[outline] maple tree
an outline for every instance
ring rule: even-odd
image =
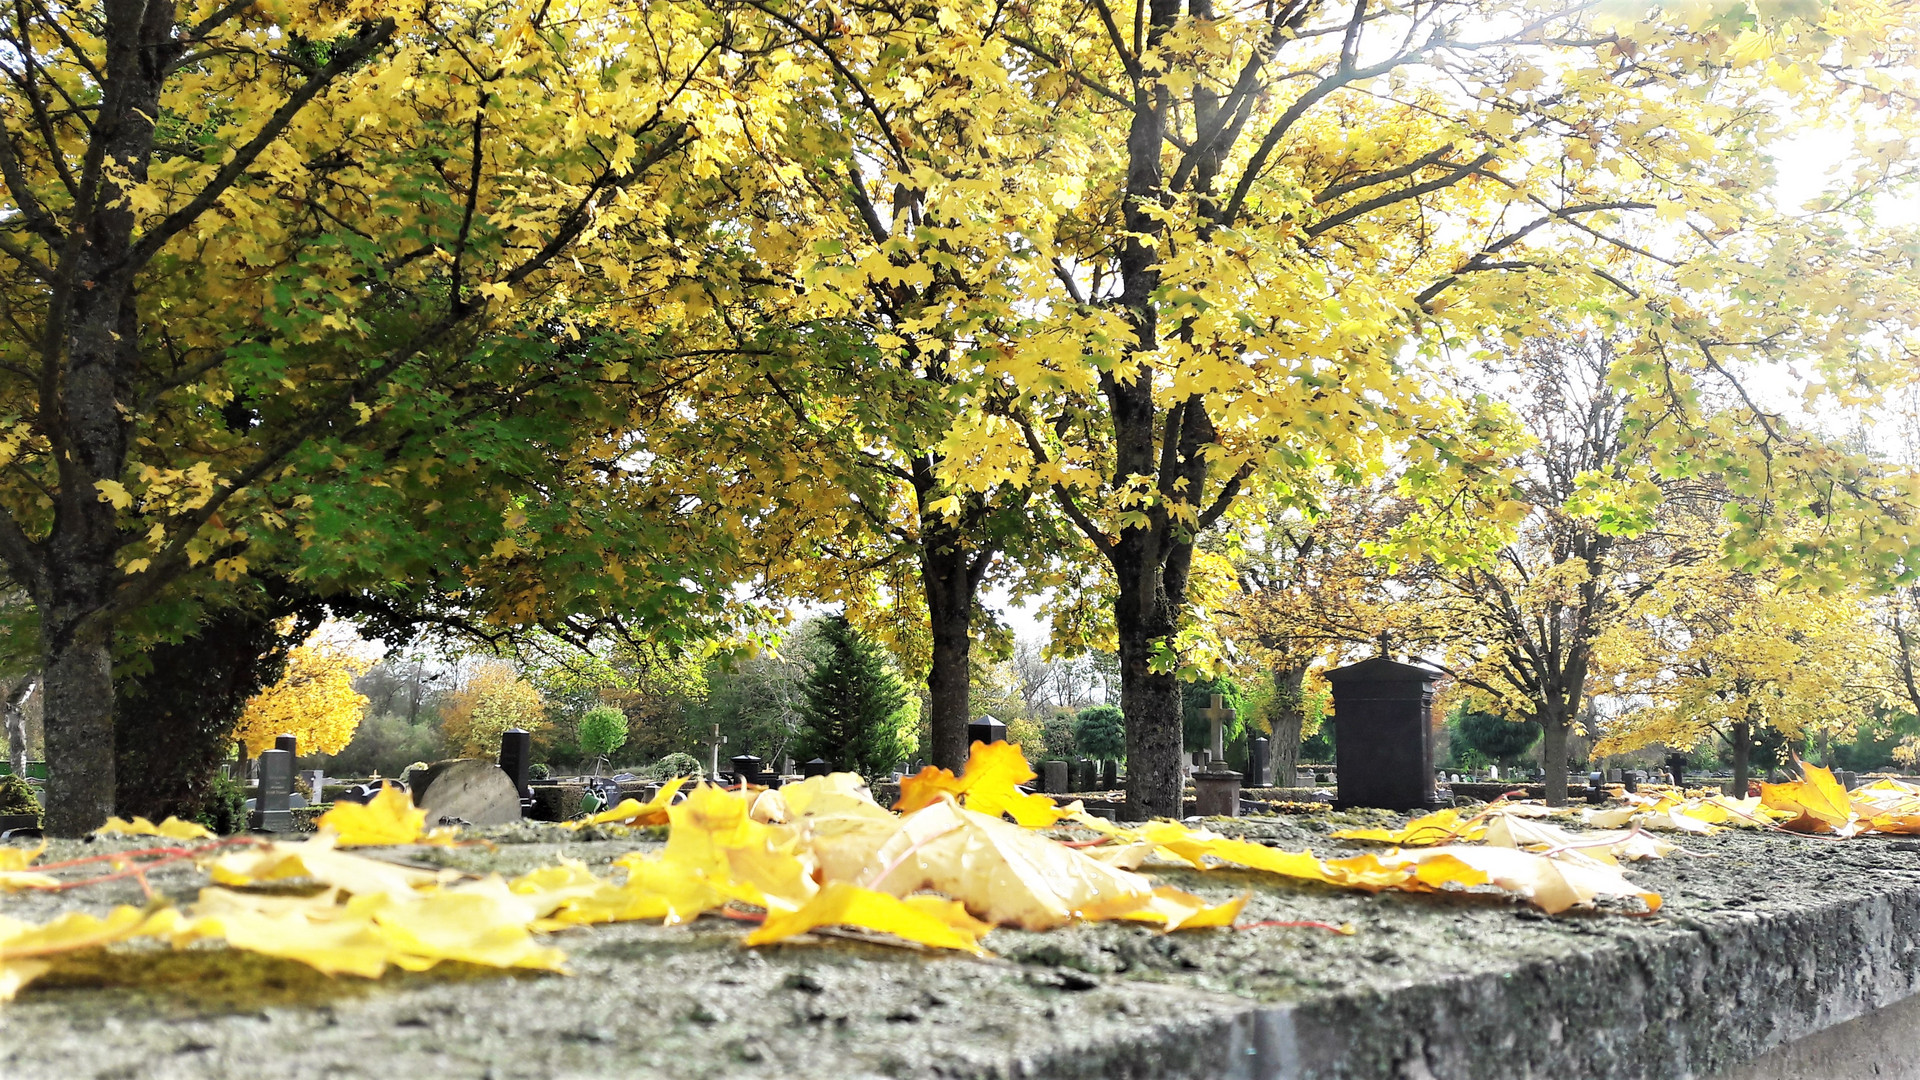
[[[1896,692],[1885,664],[1881,632],[1862,596],[1800,588],[1709,562],[1668,580],[1666,587],[1643,596],[1601,645],[1603,663],[1612,677],[1609,691],[1646,704],[1609,723],[1596,750],[1609,754],[1657,742],[1688,748],[1717,730],[1731,746],[1735,793],[1744,793],[1751,774],[1751,753],[1757,732],[1769,728],[1796,742],[1817,730],[1846,735],[1867,719]]]
[[[274,747],[277,736],[292,733],[296,738],[299,754],[337,754],[352,741],[369,701],[354,689],[352,680],[371,664],[332,642],[311,640],[292,649],[279,679],[246,701],[231,736],[245,745],[250,758]]]
[[[1849,485],[1834,514],[1899,534],[1910,484],[1798,435],[1756,407],[1701,421],[1699,385],[1723,376],[1735,357],[1803,354],[1820,363],[1894,378],[1908,257],[1862,214],[1838,230],[1765,204],[1766,149],[1785,129],[1768,103],[1783,83],[1805,96],[1809,121],[1868,97],[1903,109],[1887,91],[1913,42],[1907,12],[1841,2],[1809,15],[1712,4],[1622,17],[1577,4],[1252,5],[1094,4],[944,5],[922,21],[953,73],[941,83],[866,89],[942,99],[956,127],[982,117],[1008,146],[1032,128],[1005,103],[1008,69],[1026,98],[1047,103],[1045,152],[990,173],[996,186],[1058,193],[975,221],[930,215],[961,268],[973,248],[1017,237],[1022,249],[999,320],[1024,332],[979,358],[995,392],[978,391],[944,447],[949,482],[982,492],[1009,477],[1048,489],[1111,572],[1129,739],[1129,806],[1134,814],[1178,813],[1180,643],[1199,536],[1220,523],[1265,471],[1321,461],[1364,461],[1393,445],[1412,475],[1435,480],[1472,454],[1421,436],[1445,428],[1451,405],[1423,379],[1418,357],[1484,329],[1523,332],[1553,310],[1605,308],[1642,331],[1631,372],[1646,421],[1679,467],[1739,469],[1757,491],[1838,475]],[[940,191],[940,164],[893,158],[873,163],[895,189]],[[1870,192],[1903,181],[1895,138],[1867,148],[1859,185]],[[895,16],[855,7],[842,17],[850,50]],[[1873,319],[1888,332],[1863,354],[1840,328]],[[1735,539],[1760,543],[1765,520]]]
[[[492,757],[498,754],[502,736],[507,730],[517,728],[538,734],[547,728],[546,716],[547,706],[538,689],[522,678],[510,664],[493,660],[482,664],[443,700],[442,707],[442,727],[448,745],[467,757]]]
[[[272,9],[205,2],[18,7],[3,23],[0,284],[7,314],[0,404],[0,559],[35,606],[47,693],[50,832],[76,836],[104,820],[113,802],[111,647],[117,623],[166,594],[233,580],[291,550],[317,582],[345,573],[402,580],[424,562],[428,594],[458,555],[489,570],[503,617],[556,617],[581,597],[598,614],[625,561],[658,555],[667,574],[633,574],[622,591],[633,612],[719,603],[689,588],[729,546],[636,518],[675,499],[652,482],[690,462],[671,453],[639,484],[596,446],[633,446],[625,418],[660,397],[651,329],[686,312],[669,294],[684,265],[682,221],[710,222],[697,192],[738,150],[765,138],[772,84],[733,50],[734,26],[691,4],[283,5]],[[521,462],[554,444],[573,450],[543,475],[601,478],[618,501],[517,505],[483,482],[521,475]],[[616,327],[630,361],[582,350],[594,320]],[[595,580],[582,583],[581,537],[599,524]]]
[[[1404,583],[1395,596],[1395,577],[1374,549],[1392,542],[1394,527],[1408,515],[1404,500],[1378,487],[1315,485],[1310,499],[1268,499],[1259,511],[1244,518],[1228,543],[1236,589],[1218,601],[1219,634],[1233,644],[1241,665],[1271,684],[1261,701],[1270,736],[1270,759],[1275,777],[1293,777],[1298,766],[1301,740],[1308,718],[1308,674],[1315,666],[1354,645],[1380,641],[1419,642],[1439,635],[1439,627],[1421,625],[1429,614],[1418,593],[1408,601]]]

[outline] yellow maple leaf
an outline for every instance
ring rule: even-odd
[[[973,922],[974,931],[956,925],[954,917],[943,917],[918,897],[903,898],[843,882],[831,882],[799,909],[788,912],[770,912],[763,924],[744,939],[747,946],[769,945],[825,926],[847,926],[880,932],[930,947],[959,950],[978,955],[990,955],[977,943],[988,924]],[[923,898],[950,905],[954,902]]]
[[[1855,816],[1851,799],[1829,770],[1817,766],[1803,765],[1804,780],[1779,784],[1761,783],[1760,804],[1769,808],[1798,813],[1797,817],[1784,823],[1784,828],[1804,832],[1839,832],[1850,835],[1853,830],[1849,828]]]
[[[59,884],[58,880],[46,874],[29,871],[28,867],[45,851],[47,844],[43,842],[33,849],[9,847],[0,847],[0,888],[11,891],[26,888],[40,888]]]
[[[1548,854],[1577,856],[1612,865],[1620,858],[1635,860],[1663,857],[1674,849],[1673,845],[1645,832],[1636,830],[1575,833],[1549,823],[1493,814],[1484,833],[1487,845]]]
[[[1432,889],[1451,884],[1469,887],[1488,883],[1535,904],[1551,915],[1600,898],[1631,898],[1641,900],[1650,911],[1659,909],[1662,897],[1630,884],[1618,868],[1586,859],[1552,858],[1510,848],[1450,846],[1415,851],[1395,851],[1379,857],[1386,866],[1413,866],[1418,882]]]
[[[171,908],[150,912],[124,905],[115,908],[103,919],[84,912],[69,912],[39,926],[0,915],[0,1002],[11,1000],[22,988],[51,969],[54,957],[87,950],[136,937],[169,932],[178,916]]]
[[[996,925],[1017,925],[1030,930],[1048,929],[1076,918],[1113,918],[1146,905],[1154,891],[1145,877],[1105,863],[992,816],[962,808],[949,798],[904,817],[896,831],[874,852],[866,880],[856,883],[903,897],[926,888],[962,902],[970,913]]]
[[[419,869],[334,850],[334,836],[325,832],[303,842],[271,842],[216,858],[209,865],[210,876],[216,884],[233,886],[305,878],[360,896],[390,893],[402,897],[458,876],[457,872]]]
[[[384,786],[366,803],[340,802],[318,819],[317,828],[332,832],[340,845],[355,846],[401,845],[419,842],[425,835],[426,810],[415,806],[410,795],[398,786]]]
[[[94,831],[100,835],[154,836],[186,840],[215,838],[215,833],[196,823],[183,821],[171,815],[158,825],[143,817],[136,816],[130,821],[116,817],[110,817],[105,824]]]
[[[734,899],[770,909],[797,909],[818,889],[812,878],[812,860],[804,857],[793,828],[753,821],[750,801],[741,794],[702,784],[686,800],[668,809],[671,831],[661,859],[681,872],[697,876]]]
[[[1158,886],[1146,906],[1119,916],[1120,919],[1161,924],[1165,932],[1212,927],[1232,927],[1252,895],[1245,891],[1233,899],[1211,906],[1202,898],[1170,886]]]
[[[1337,839],[1359,840],[1401,846],[1429,846],[1460,841],[1479,840],[1487,832],[1485,823],[1474,818],[1462,823],[1458,809],[1448,808],[1414,818],[1402,829],[1364,829],[1344,830],[1330,834]]]
[[[535,918],[534,906],[510,890],[497,876],[481,881],[412,898],[395,899],[391,895],[353,901],[350,905],[365,903],[389,948],[392,962],[408,970],[421,971],[447,960],[494,967],[564,971],[564,954],[559,950],[538,945],[527,927]]]
[[[993,816],[1008,815],[1018,824],[1031,828],[1048,827],[1074,815],[1074,808],[1061,808],[1045,795],[1019,792],[1016,786],[1036,778],[1017,743],[986,743],[974,742],[962,774],[957,778],[948,770],[930,766],[901,782],[901,794],[893,809],[908,814],[936,803],[943,794],[961,798],[964,809]]]

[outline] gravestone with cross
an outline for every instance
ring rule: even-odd
[[[711,755],[711,766],[708,779],[716,783],[720,774],[720,750],[729,741],[722,733],[717,723],[712,726],[711,738],[709,746]]]
[[[1209,722],[1210,730],[1208,749],[1210,764],[1224,766],[1225,761],[1224,748],[1224,725],[1236,717],[1236,711],[1226,706],[1223,695],[1213,694],[1209,708],[1198,710],[1198,715]]]
[[[1196,812],[1201,816],[1238,816],[1242,775],[1228,768],[1224,752],[1224,725],[1236,717],[1235,710],[1226,706],[1222,695],[1212,695],[1210,707],[1200,710],[1198,715],[1210,723],[1210,745],[1206,764],[1193,774],[1196,794]]]

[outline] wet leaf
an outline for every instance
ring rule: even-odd
[[[883,933],[929,947],[958,950],[988,956],[977,940],[989,926],[973,920],[954,901],[916,897],[904,898],[842,882],[832,882],[796,911],[770,913],[762,925],[744,939],[747,946],[769,945],[826,926],[852,927]]]
[[[1448,808],[1414,818],[1402,829],[1360,829],[1339,831],[1332,834],[1335,839],[1359,840],[1399,846],[1428,846],[1481,839],[1486,833],[1485,823],[1476,819],[1462,820],[1459,810]]]
[[[97,948],[131,938],[169,932],[178,916],[171,908],[151,912],[124,905],[114,909],[103,919],[84,912],[68,912],[43,925],[34,925],[0,915],[0,1002],[11,1000],[22,988],[51,969],[54,960],[63,955]]]
[[[901,782],[901,795],[893,808],[908,814],[936,803],[943,794],[959,798],[964,809],[994,817],[1004,814],[1028,829],[1049,827],[1075,814],[1077,807],[1060,808],[1046,795],[1023,793],[1016,786],[1036,778],[1016,743],[986,743],[974,742],[962,773],[957,779],[950,771],[930,766]]]
[[[862,885],[900,896],[928,889],[960,901],[970,913],[996,925],[1016,925],[1031,930],[1047,929],[1078,918],[1112,918],[1146,905],[1152,894],[1152,884],[1143,876],[1112,866],[988,814],[963,809],[949,798],[908,815],[875,854]]]
[[[108,821],[94,832],[98,835],[152,836],[186,840],[209,839],[217,838],[213,832],[196,823],[183,821],[174,816],[170,816],[157,826],[146,818],[137,816],[130,821],[111,816]]]
[[[332,831],[338,838],[337,843],[346,846],[369,846],[409,844],[419,842],[426,834],[426,811],[415,806],[410,795],[397,786],[384,787],[366,804],[339,802],[316,823],[319,829]]]

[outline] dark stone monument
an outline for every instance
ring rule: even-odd
[[[1270,756],[1270,740],[1262,735],[1251,740],[1249,746],[1249,786],[1262,788],[1273,786]]]
[[[1638,786],[1642,775],[1638,770],[1628,770],[1623,773],[1622,783],[1624,791],[1628,793],[1637,793]]]
[[[1069,774],[1069,761],[1055,759],[1044,762],[1041,772],[1044,793],[1052,794],[1064,794],[1068,789],[1070,781]]]
[[[764,785],[764,778],[762,774],[762,760],[757,755],[744,754],[733,756],[730,760],[733,775],[737,783],[746,784]]]
[[[1666,770],[1671,776],[1671,782],[1677,787],[1683,787],[1686,762],[1686,755],[1682,753],[1670,753],[1666,759]]]
[[[531,766],[531,734],[524,729],[512,728],[503,733],[498,759],[499,766],[512,782],[523,800],[530,800],[529,773]]]
[[[293,754],[287,750],[276,749],[263,752],[258,758],[259,782],[254,811],[250,825],[253,830],[281,833],[291,831],[290,797],[293,787]]]
[[[801,768],[803,777],[811,777],[826,776],[832,771],[830,763],[823,759],[817,757],[802,764]]]
[[[1430,809],[1436,806],[1432,744],[1432,716],[1435,670],[1378,657],[1327,672],[1333,691],[1337,784],[1336,807],[1371,807],[1405,811]]]
[[[1102,776],[1102,790],[1112,791],[1119,787],[1118,766],[1116,761],[1109,760],[1103,763]]]
[[[274,749],[284,751],[294,757],[298,757],[298,740],[296,736],[284,733],[277,736]]]
[[[1097,782],[1098,765],[1090,759],[1082,758],[1074,762],[1072,772],[1072,792],[1089,792],[1095,790]]]
[[[1603,782],[1602,774],[1598,771],[1594,771],[1589,774],[1589,785],[1586,795],[1586,799],[1589,804],[1598,805],[1605,803],[1608,797]]]
[[[988,714],[970,722],[967,728],[967,737],[970,746],[973,742],[988,743],[1004,742],[1006,738],[1006,725]]]

